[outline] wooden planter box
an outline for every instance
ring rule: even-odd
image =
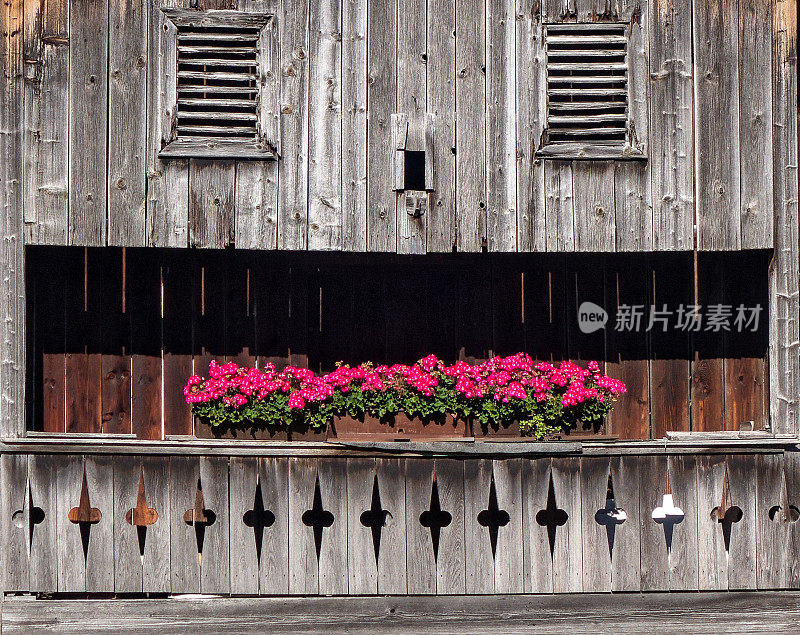
[[[326,441],[327,430],[318,430],[310,429],[304,431],[256,427],[248,429],[234,427],[213,427],[196,417],[195,416],[194,433],[197,438],[213,439],[242,440],[248,441],[257,440],[298,441]]]
[[[328,438],[340,440],[432,440],[462,439],[471,435],[468,421],[456,418],[451,415],[446,415],[440,420],[426,420],[416,417],[410,418],[401,412],[394,416],[383,420],[369,415],[357,419],[349,416],[337,417],[329,425]]]

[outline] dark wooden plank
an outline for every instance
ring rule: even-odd
[[[613,551],[611,559],[612,571],[612,591],[639,591],[641,587],[640,565],[641,561],[641,524],[647,521],[647,510],[640,510],[640,456],[620,456],[610,458],[610,467],[613,484],[616,507],[624,511],[626,516],[622,524],[616,525],[613,537]]]
[[[7,529],[3,537],[4,570],[3,577],[3,587],[5,591],[27,591],[30,587],[29,563],[30,547],[30,527],[35,526],[32,522],[38,520],[36,512],[32,511],[28,486],[28,456],[4,454],[0,458],[0,469],[2,469],[2,492],[0,492],[0,518]]]
[[[34,375],[34,382],[39,380],[38,368],[41,368],[41,405],[37,404],[41,411],[37,413],[35,429],[50,432],[65,432],[66,413],[65,409],[66,315],[66,286],[62,282],[61,276],[56,275],[50,268],[51,263],[60,267],[61,271],[65,271],[63,260],[53,251],[53,260],[46,257],[44,252],[37,252],[38,266],[34,265],[33,273],[35,277],[35,342],[37,371]],[[40,315],[49,315],[50,319],[36,319]]]
[[[436,574],[437,564],[432,545],[432,535],[429,529],[421,524],[421,514],[430,509],[433,478],[433,462],[422,459],[409,459],[405,461],[406,481],[406,511],[405,515],[406,523],[407,557],[407,589],[409,594],[436,594]]]
[[[582,535],[582,587],[584,592],[610,592],[612,587],[612,553],[608,531],[609,527],[616,533],[618,526],[613,524],[603,525],[599,523],[597,513],[606,510],[609,473],[609,459],[605,457],[582,457],[580,464],[580,520]],[[605,521],[609,522],[610,518],[604,517]]]
[[[313,530],[302,522],[302,517],[305,512],[312,508],[317,474],[317,464],[313,459],[303,458],[290,458],[289,463],[288,482],[289,496],[289,593],[293,595],[302,595],[317,594],[319,590],[319,563],[317,559]]]
[[[723,300],[723,284],[724,274],[722,257],[717,254],[705,253],[700,255],[695,275],[697,304],[702,307],[702,324],[692,334],[693,359],[692,366],[692,431],[716,431],[724,429],[725,415],[724,390],[723,331],[707,331],[706,313],[709,306],[721,304]]]
[[[512,355],[525,350],[525,326],[523,322],[524,309],[523,286],[523,273],[520,266],[504,259],[496,258],[491,262],[492,278],[492,310],[493,352],[497,355]]]
[[[577,457],[561,457],[552,459],[552,469],[551,473],[556,506],[566,512],[566,522],[556,530],[553,558],[553,591],[559,593],[580,592],[583,588],[583,579],[582,564],[583,560],[582,537],[582,508],[580,478],[580,463]]]
[[[36,525],[30,537],[30,581],[29,590],[33,592],[56,592],[58,585],[58,528],[59,522],[56,475],[65,470],[69,459],[64,455],[32,454],[29,458],[29,504],[42,510],[43,516],[42,522]]]
[[[538,459],[523,459],[522,484],[523,518],[523,564],[524,592],[529,593],[553,593],[553,559],[546,525],[538,522],[545,519],[538,515],[542,509],[546,509],[550,482],[551,458],[540,458]]]
[[[498,508],[508,513],[508,524],[498,528],[496,554],[494,560],[494,587],[496,593],[524,593],[524,573],[523,558],[519,556],[524,552],[525,544],[522,525],[523,507],[522,473],[523,459],[494,460],[493,466]]]
[[[543,361],[560,361],[567,358],[566,280],[563,256],[548,256],[539,264],[526,266],[523,279],[524,293],[525,351],[536,359]]]
[[[199,466],[197,457],[171,457],[170,462],[170,513],[169,517],[170,527],[170,592],[175,593],[196,593],[200,591],[200,566],[196,528],[184,521],[185,511],[194,509],[199,476]]]
[[[230,583],[231,593],[237,595],[259,595],[259,556],[264,545],[265,529],[258,523],[263,522],[263,516],[257,517],[257,497],[262,496],[261,500],[263,505],[262,489],[258,487],[259,467],[258,459],[231,457],[230,462],[229,482],[230,518]],[[251,526],[245,523],[249,517]]]
[[[191,435],[193,429],[190,405],[186,403],[182,390],[189,376],[196,372],[207,376],[207,368],[194,370],[192,355],[192,329],[186,326],[192,324],[192,292],[195,287],[193,276],[198,272],[187,259],[174,257],[165,259],[162,270],[163,306],[163,333],[164,435]]]
[[[112,250],[101,255],[100,284],[100,313],[102,317],[101,350],[101,403],[102,431],[106,433],[131,433],[131,340],[130,315],[127,311],[127,257],[126,250]]]
[[[382,507],[391,514],[386,516],[381,537],[381,552],[378,559],[377,584],[379,593],[402,595],[409,590],[407,579],[407,556],[410,552],[407,545],[408,537],[406,531],[407,525],[406,482],[406,459],[378,458],[376,464],[378,483]],[[419,557],[420,553],[415,551],[414,558]],[[419,518],[412,515],[411,521]]]
[[[161,268],[159,262],[140,252],[133,258],[133,252],[129,252],[129,297],[128,307],[131,323],[132,381],[132,430],[140,439],[161,439],[163,434],[162,413],[162,392],[163,388],[161,358],[162,353],[161,330]],[[170,389],[180,390],[183,386],[170,386]]]
[[[347,462],[347,518],[348,594],[377,594],[378,584],[378,564],[381,554],[396,550],[396,545],[387,544],[383,530],[384,517],[381,510],[385,509],[385,504],[381,498],[379,485],[377,497],[375,493],[376,473],[375,459],[365,458],[349,458]],[[375,505],[376,499],[380,505]]]
[[[478,523],[481,511],[489,509],[490,485],[493,481],[492,461],[484,459],[464,460],[464,536],[466,575],[466,593],[471,594],[492,594],[495,590],[495,557],[490,540],[490,529]]]
[[[323,507],[333,515],[333,525],[324,529],[319,561],[319,593],[329,595],[343,595],[348,591],[347,522],[347,459],[331,458],[318,461],[318,476]]]
[[[259,471],[259,479],[265,508],[272,512],[275,519],[273,524],[265,531],[264,542],[261,555],[259,579],[259,589],[261,594],[287,594],[289,590],[289,518],[288,477],[288,460],[284,458],[265,457],[260,460]]]
[[[226,320],[225,347],[226,359],[235,362],[243,367],[254,367],[256,359],[256,341],[255,298],[250,263],[245,257],[237,257],[235,255],[227,260],[226,264],[228,283],[226,287],[226,303],[225,312]]]
[[[656,523],[653,518],[654,510],[663,506],[667,473],[667,459],[663,456],[639,456],[639,468],[637,478],[639,482],[640,536],[640,586],[642,591],[668,590],[671,558],[679,543],[688,540],[695,545],[696,533],[688,537],[681,535],[683,528],[682,524]],[[685,500],[682,489],[677,484],[673,487],[677,500]],[[676,503],[679,508],[683,505]]]

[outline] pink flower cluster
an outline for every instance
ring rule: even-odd
[[[532,395],[536,402],[545,401],[555,392],[561,395],[562,406],[569,407],[594,399],[603,402],[627,391],[622,382],[602,374],[598,362],[589,362],[585,368],[568,361],[555,365],[549,362],[535,362],[528,354],[521,353],[507,357],[496,357],[476,365],[461,361],[449,366],[432,354],[411,365],[373,366],[370,362],[354,367],[341,365],[331,373],[319,375],[308,369],[289,366],[280,372],[270,363],[262,369],[241,367],[232,361],[221,365],[214,361],[210,363],[208,380],[196,375],[189,378],[183,392],[188,404],[200,404],[220,400],[224,405],[235,409],[245,405],[251,400],[264,400],[277,393],[288,394],[289,409],[302,410],[308,403],[327,401],[338,391],[345,393],[351,390],[370,391],[414,391],[426,397],[433,397],[436,387],[443,383],[451,387],[466,400],[489,398],[505,403],[515,399],[523,400]]]

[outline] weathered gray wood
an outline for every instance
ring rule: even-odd
[[[280,458],[267,457],[260,459],[260,479],[265,507],[271,511],[275,518],[274,524],[265,531],[264,542],[261,555],[259,588],[261,594],[287,594],[289,590],[289,533],[288,460]]]
[[[523,459],[522,481],[523,523],[523,544],[524,592],[529,593],[553,593],[553,561],[548,539],[547,528],[537,522],[537,513],[546,506],[550,479],[551,458],[541,458],[532,460]]]
[[[194,159],[190,161],[189,184],[189,242],[192,247],[223,248],[234,242],[235,165],[228,162]]]
[[[614,219],[615,215],[614,164],[610,162],[576,161],[573,165],[573,193],[575,232],[575,251],[614,252],[616,244]]]
[[[654,247],[659,250],[687,249],[693,246],[693,212],[694,190],[693,165],[694,148],[693,141],[693,93],[692,70],[691,3],[675,3],[668,5],[649,2],[651,31],[649,35],[650,55],[650,77],[649,132],[653,141],[649,148],[649,168],[653,205],[653,233]]]
[[[199,476],[198,458],[189,457],[171,457],[170,464],[170,587],[171,593],[198,593],[200,589],[200,566],[197,539],[195,528],[184,521],[184,515],[186,511],[194,508]]]
[[[278,185],[277,181],[278,165],[273,161],[258,162],[254,161],[241,161],[236,163],[235,192],[235,228],[234,232],[236,248],[245,249],[274,249],[277,244],[277,226],[278,214],[277,203]]]
[[[490,487],[492,480],[492,461],[487,459],[464,460],[464,537],[466,576],[466,593],[471,594],[492,594],[495,589],[494,558],[489,537],[489,528],[479,525],[478,518],[480,512],[488,508]]]
[[[408,592],[407,573],[407,538],[406,529],[407,525],[406,488],[406,461],[401,459],[389,459],[377,458],[376,465],[382,507],[389,512],[390,516],[386,516],[381,538],[381,552],[378,563],[378,592],[384,594],[404,594]]]
[[[788,531],[786,580],[788,588],[795,589],[800,587],[800,529],[797,522],[791,522]],[[798,501],[800,489],[800,454],[796,451],[787,451],[784,456],[786,480],[787,496],[790,505],[794,505],[799,508]]]
[[[464,462],[456,459],[436,459],[434,469],[442,509],[451,513],[452,520],[449,526],[442,528],[439,549],[439,555],[436,565],[436,594],[465,594],[465,570],[464,483]]]
[[[385,555],[388,551],[396,551],[396,545],[388,544],[381,527],[378,561],[377,562],[371,527],[366,526],[361,522],[362,514],[372,509],[373,495],[373,486],[376,476],[376,468],[375,459],[347,458],[347,518],[348,594],[378,594],[378,563],[381,551]],[[385,509],[385,503],[381,499],[381,507]]]
[[[68,238],[70,245],[103,245],[106,239],[107,211],[106,189],[107,181],[107,115],[108,81],[108,5],[104,3],[74,0],[70,8],[70,46],[69,97],[70,101],[69,140],[70,155],[69,190],[69,217]]]
[[[741,244],[740,193],[739,94],[738,73],[731,72],[731,65],[738,64],[738,4],[715,0],[710,2],[695,2],[693,12],[694,54],[696,71],[695,134],[698,242],[700,249],[740,249]],[[710,109],[704,105],[714,103],[715,107]]]
[[[726,470],[725,456],[705,456],[698,458],[697,482],[698,526],[697,543],[703,547],[699,549],[699,588],[703,590],[728,589],[728,575],[729,557],[725,547],[722,525],[711,515],[711,511],[722,504],[723,486]],[[738,527],[733,527],[732,533],[737,531]],[[741,504],[733,501],[734,505]]]
[[[309,54],[312,61],[309,72],[309,158],[308,245],[310,249],[340,250],[342,246],[342,203],[341,154],[342,150],[341,123],[341,4],[336,0],[311,0],[309,12],[310,17],[309,30],[312,35],[309,45]]]
[[[581,592],[582,588],[582,562],[583,558],[582,539],[582,511],[580,473],[580,463],[576,458],[558,458],[552,460],[552,477],[556,504],[567,513],[567,522],[557,528],[553,558],[553,591],[559,593]]]
[[[148,41],[146,3],[140,0],[123,3],[109,3],[108,84],[108,241],[109,245],[146,246],[146,149],[147,137],[146,104]]]
[[[406,497],[405,529],[407,544],[407,590],[409,594],[436,594],[436,572],[437,566],[431,542],[431,532],[420,523],[420,515],[429,508],[431,500],[431,490],[433,479],[433,462],[422,459],[409,459],[405,461],[406,476],[405,499]]]
[[[189,7],[189,0],[161,0],[148,4],[148,21],[147,116],[148,135],[147,142],[147,203],[146,207],[148,244],[161,247],[173,246],[183,247],[188,245],[189,173],[189,163],[186,159],[162,161],[158,154],[172,138],[172,129],[176,116],[176,73],[177,69],[176,28],[173,22],[161,11],[161,7]]]
[[[429,252],[451,251],[455,241],[456,204],[455,197],[456,178],[455,167],[455,74],[455,0],[429,0],[427,7],[428,14],[437,16],[435,20],[427,19],[427,110],[436,117],[436,133],[434,139],[432,162],[434,170],[427,224],[427,248]]]
[[[69,4],[64,1],[30,5],[24,12],[24,26],[22,38],[25,82],[22,84],[23,168],[21,193],[27,243],[66,244],[67,237],[68,193],[68,160],[69,108],[63,107],[68,100],[69,52]]]
[[[264,544],[268,529],[260,536],[244,522],[244,517],[248,510],[254,510],[256,496],[262,494],[257,488],[259,472],[258,459],[252,458],[231,458],[229,470],[230,532],[230,582],[232,594],[255,595],[259,594],[259,562],[256,541],[259,536],[262,540],[261,549]]]
[[[770,354],[769,358],[770,380],[770,419],[775,431],[797,434],[800,429],[798,421],[798,397],[796,391],[800,373],[800,329],[797,322],[800,308],[798,259],[794,256],[798,243],[798,209],[797,82],[797,8],[795,4],[785,0],[775,3],[773,34],[774,57],[773,68],[773,102],[774,136],[773,140],[774,192],[774,260],[770,275]]]
[[[278,245],[280,249],[303,249],[307,245],[308,157],[308,64],[309,46],[308,23],[308,0],[288,0],[282,3],[282,11],[279,22],[282,26],[281,33],[281,137],[282,159],[279,163],[278,230]]]
[[[29,563],[30,546],[29,531],[31,519],[31,510],[28,486],[28,457],[24,455],[4,455],[0,459],[0,468],[2,472],[2,491],[0,491],[0,526],[4,527],[2,540],[4,563],[2,585],[3,591],[28,590],[30,586]]]
[[[639,469],[637,478],[639,482],[639,508],[641,512],[639,529],[640,537],[640,586],[642,591],[669,590],[671,556],[687,538],[683,531],[683,523],[667,525],[656,523],[652,516],[654,510],[663,505],[668,466],[666,457],[649,456],[639,458]],[[674,484],[672,488],[676,500],[685,501],[684,488],[686,484],[685,480],[680,485]],[[671,551],[667,545],[667,538],[672,530]],[[694,544],[697,531],[687,539]],[[683,508],[688,513],[681,503],[676,502],[676,506]],[[692,479],[696,476],[692,470]]]
[[[342,595],[347,593],[348,586],[347,527],[347,460],[343,458],[318,461],[318,473],[323,505],[333,516],[333,525],[324,529],[319,561],[319,594]]]
[[[497,494],[498,507],[508,513],[509,521],[507,525],[498,529],[497,548],[494,565],[494,583],[495,593],[524,593],[524,571],[522,555],[525,547],[522,524],[523,506],[522,474],[523,466],[523,459],[509,459],[493,462],[493,470]]]
[[[266,3],[260,7],[264,10],[264,14],[244,12],[239,4],[234,3],[237,10],[226,10],[215,5],[212,10],[199,12],[197,10],[173,9],[165,10],[166,15],[176,24],[182,26],[204,27],[223,26],[234,26],[242,28],[254,28],[263,27],[267,19],[266,13],[270,7]]]
[[[729,590],[744,590],[756,588],[756,537],[758,530],[756,515],[756,504],[757,488],[755,455],[728,455],[727,462],[732,503],[743,511],[741,520],[733,525],[731,533],[729,556],[728,585]]]
[[[120,456],[114,458],[113,469],[114,519],[115,518],[113,553],[114,561],[113,569],[114,577],[113,589],[117,593],[141,593],[143,589],[143,562],[141,556],[138,532],[136,527],[126,522],[126,513],[136,506],[139,481],[142,463],[140,458],[132,456]]]
[[[367,199],[367,81],[367,0],[348,0],[342,3],[342,170],[342,250],[366,251]]]
[[[760,455],[755,457],[756,495],[755,515],[756,535],[756,584],[759,589],[784,588],[789,587],[789,570],[791,513],[783,455]]]
[[[516,96],[517,218],[517,247],[519,251],[543,251],[547,248],[545,215],[544,162],[535,156],[545,122],[545,103],[546,93],[542,89],[546,65],[540,5],[530,5],[519,0],[516,9],[516,37],[517,89]]]
[[[56,506],[55,513],[56,533],[57,537],[55,542],[57,563],[57,591],[62,592],[86,592],[86,564],[83,551],[79,526],[70,522],[67,517],[70,510],[79,504],[84,464],[83,457],[79,455],[69,456],[55,471]],[[52,557],[52,553],[48,553],[46,557]]]
[[[641,553],[641,524],[646,518],[646,513],[639,508],[640,501],[639,456],[619,456],[611,458],[610,465],[613,482],[616,506],[625,511],[626,517],[624,522],[616,527],[612,560],[612,591],[639,591],[641,587],[640,565]]]
[[[610,592],[612,588],[612,559],[606,527],[597,522],[596,513],[606,508],[606,497],[609,474],[609,459],[597,457],[581,457],[580,462],[580,520],[582,535],[582,588],[584,592]],[[620,527],[614,526],[615,533]]]
[[[166,457],[142,457],[142,464],[147,504],[158,513],[158,520],[147,528],[145,542],[143,572],[143,592],[164,593],[170,591],[170,579],[171,543],[170,539],[171,523],[170,490],[170,459]],[[115,522],[118,528],[122,519],[116,518]]]
[[[489,251],[517,251],[517,215],[516,136],[516,66],[515,31],[516,13],[515,0],[486,0],[486,14],[491,17],[486,26],[487,49],[486,54],[486,154],[487,168],[486,191],[487,213],[487,241]]]
[[[697,530],[701,508],[698,497],[698,488],[697,461],[694,456],[668,456],[668,468],[675,506],[683,510],[684,514],[683,521],[674,527],[672,549],[669,555],[670,590],[686,589],[693,590],[698,588],[699,566],[699,543],[694,539],[698,534]]]
[[[66,468],[68,457],[56,455],[34,454],[29,457],[30,502],[43,511],[44,517],[41,523],[36,525],[30,539],[30,583],[29,590],[33,592],[54,592],[58,586],[58,508],[56,475]]]
[[[206,507],[215,513],[215,522],[206,528],[203,549],[203,557],[200,569],[200,591],[204,593],[230,593],[229,510],[228,459],[223,457],[200,457],[200,475]]]
[[[312,506],[317,475],[317,462],[311,459],[293,458],[289,460],[288,482],[289,494],[289,593],[304,595],[319,593],[319,565],[316,554],[313,530],[302,523],[302,516]]]
[[[369,119],[367,145],[367,251],[395,251],[397,236],[396,196],[392,189],[392,153],[390,147],[390,115],[396,112],[397,76],[396,70],[397,4],[394,0],[373,0],[368,9],[368,91]]]
[[[628,161],[615,163],[614,179],[616,242],[616,251],[651,251],[653,243],[653,228],[652,207],[649,203],[650,183],[645,162]]]
[[[622,0],[618,12],[629,20],[627,53],[628,71],[628,82],[629,124],[632,128],[629,143],[633,150],[647,157],[650,145],[648,113],[649,101],[649,44],[650,34],[648,0]],[[646,200],[646,210],[650,212],[649,188],[645,188]]]
[[[86,478],[91,506],[100,510],[102,517],[98,523],[91,525],[89,536],[85,570],[86,579],[85,586],[87,592],[96,592],[105,591],[114,587],[114,532],[115,528],[113,480],[113,460],[111,456],[85,457]],[[77,526],[73,525],[74,530],[78,530]]]
[[[484,0],[456,0],[456,102],[457,122],[456,145],[457,204],[456,233],[458,251],[476,252],[486,245],[487,238],[486,191],[486,78],[485,74],[486,14]]]
[[[743,249],[773,247],[773,159],[771,151],[773,146],[772,97],[772,81],[767,69],[771,68],[773,50],[772,45],[772,3],[761,0],[742,0],[738,6],[739,28],[739,143],[741,186],[740,202],[741,206],[741,245]]]
[[[574,215],[573,184],[573,168],[571,162],[561,161],[545,161],[543,171],[543,183],[544,191],[543,202],[545,206],[546,228],[546,246],[548,251],[575,251],[575,233],[576,225]]]

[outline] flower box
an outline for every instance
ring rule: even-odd
[[[470,436],[469,421],[448,414],[436,419],[423,419],[419,417],[408,417],[405,413],[401,412],[393,416],[382,419],[367,414],[361,417],[343,416],[334,417],[328,427],[328,438],[341,441],[356,440],[385,440],[389,441],[412,440],[443,440],[464,438]]]

